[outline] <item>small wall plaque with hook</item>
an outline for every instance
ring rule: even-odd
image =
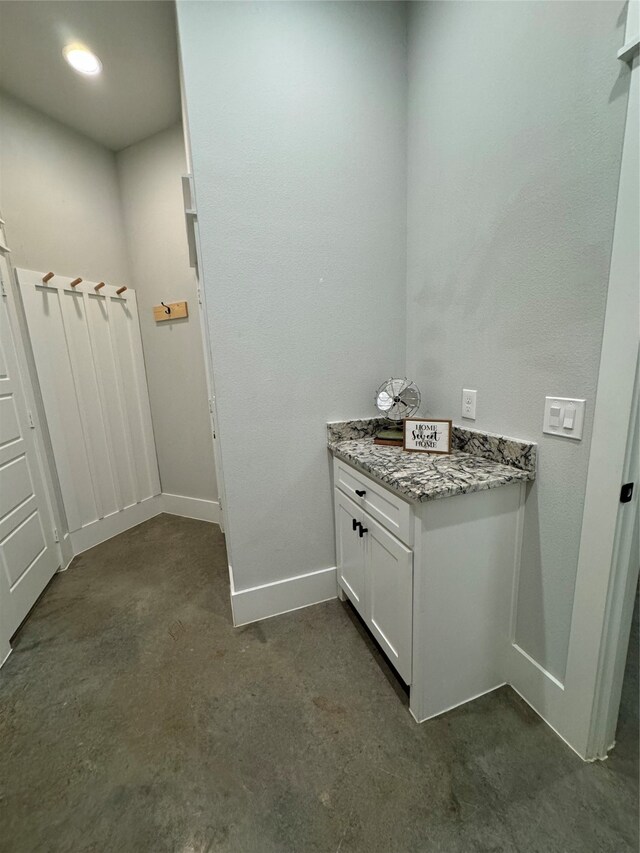
[[[170,320],[180,319],[188,317],[188,308],[186,300],[177,302],[167,303],[162,302],[153,308],[154,320],[160,322]]]

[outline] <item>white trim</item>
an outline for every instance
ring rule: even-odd
[[[231,600],[234,626],[239,626],[320,603],[337,597],[337,571],[335,566],[324,569],[238,591],[232,589]]]
[[[75,556],[143,522],[163,513],[215,523],[219,523],[219,506],[218,502],[165,493],[160,493],[94,522],[68,534],[74,557]],[[64,568],[68,568],[68,561]]]
[[[627,439],[623,482],[635,482],[634,495],[630,502],[619,505],[610,583],[605,615],[599,667],[590,736],[587,752],[594,757],[604,758],[614,744],[624,677],[638,578],[637,552],[633,550],[639,511],[638,490],[640,483],[640,352],[639,348],[631,421]]]
[[[629,90],[605,316],[582,525],[565,682],[567,702],[556,721],[563,735],[586,760],[602,756],[596,745],[603,737],[598,728],[598,693],[603,668],[609,658],[606,647],[619,629],[620,610],[612,615],[613,622],[608,625],[613,593],[619,582],[615,572],[625,570],[615,562],[616,531],[618,527],[620,487],[624,481],[625,458],[630,424],[638,348],[638,327],[640,283],[637,236],[640,228],[638,191],[640,150],[637,129],[639,120],[640,80],[638,62],[634,61],[629,73]],[[627,17],[627,42],[633,28],[638,26]],[[629,3],[628,12],[638,13],[638,3]]]
[[[66,571],[71,563],[75,555],[74,554],[69,532],[67,532],[62,537],[59,543],[59,548],[61,556],[61,564],[58,570],[58,572]]]
[[[69,534],[74,556],[79,554],[159,514],[163,511],[162,495],[155,495],[138,503],[89,524]]]
[[[591,761],[594,759],[587,759],[582,755],[578,751],[549,720],[541,710],[534,705],[526,698],[524,694],[513,685],[509,685],[514,691],[542,720],[574,753],[584,761]]]
[[[73,547],[71,544],[71,534],[66,532],[60,541],[60,551],[63,557],[63,559],[58,572],[66,572],[73,561],[75,555],[73,552]]]
[[[517,611],[521,572],[523,540],[527,491],[527,483],[522,482],[520,486],[520,494],[519,498],[520,502],[517,515],[516,530],[514,545],[514,559],[513,563],[514,567],[511,597],[509,624],[509,639],[512,644],[515,644],[515,640],[517,627]]]
[[[554,731],[585,761],[604,755],[593,732],[598,723],[598,686],[607,657],[603,654],[608,639],[616,633],[607,624],[612,585],[615,536],[632,400],[638,342],[638,253],[637,249],[638,219],[638,105],[640,101],[638,64],[635,60],[629,72],[629,92],[606,306],[581,534],[566,670],[562,684],[519,648],[512,644],[508,656],[507,681]],[[638,3],[629,3],[628,11],[638,11]]]
[[[631,62],[634,56],[638,51],[640,44],[640,36],[637,35],[622,46],[617,53],[617,59],[626,62]]]
[[[4,638],[0,641],[0,668],[5,664],[9,657],[12,651],[12,649],[9,643],[8,639]]]
[[[162,512],[180,516],[220,524],[220,507],[217,501],[201,499],[168,493],[163,492],[161,496],[162,500]]]
[[[429,720],[437,718],[448,713],[456,708],[461,707],[501,688],[509,685],[503,681],[466,699],[462,700],[447,707],[433,714],[429,715],[419,720],[410,704],[409,710],[414,720],[419,724],[426,722]]]
[[[623,45],[617,52],[617,59],[624,62],[631,63],[638,50],[640,43],[640,3],[636,0],[631,0],[627,4],[627,11],[625,31],[625,41]]]
[[[524,658],[528,664],[532,666],[540,672],[543,676],[551,681],[551,683],[564,692],[564,685],[561,681],[548,671],[537,661],[516,643],[512,642],[512,649]]]

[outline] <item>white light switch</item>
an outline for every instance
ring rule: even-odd
[[[553,397],[546,397],[543,424],[543,432],[578,440],[582,439],[585,406],[586,400],[580,399]]]
[[[550,410],[549,417],[550,425],[555,427],[560,426],[562,414],[562,408],[558,405],[551,405]]]
[[[475,390],[463,389],[462,396],[462,418],[476,420],[476,403],[477,391]]]

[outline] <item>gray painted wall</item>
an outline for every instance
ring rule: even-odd
[[[217,501],[217,491],[204,365],[204,354],[198,309],[195,273],[189,266],[188,247],[184,220],[181,176],[186,174],[185,151],[182,126],[178,124],[116,154],[132,282],[137,296],[158,461],[163,492]],[[188,300],[189,315],[187,319],[157,324],[153,318],[153,306],[160,302]]]
[[[114,154],[91,140],[0,92],[0,204],[7,227],[7,234],[14,266],[47,271],[117,284],[127,282],[129,273],[126,253]]]
[[[406,57],[404,5],[393,3],[218,3],[178,2],[178,16],[213,355],[227,505],[228,543],[236,590],[336,565],[325,424],[327,420],[372,414],[374,389],[387,375],[403,371],[405,350],[406,148]]]
[[[540,442],[538,481],[528,496],[516,636],[519,645],[554,675],[563,678],[570,626],[609,267],[624,120],[626,82],[614,55],[623,40],[623,2],[409,3],[409,74],[407,370],[422,389],[428,415],[453,418],[459,424],[463,386],[479,391],[476,427]],[[545,395],[587,398],[586,434],[580,443],[541,434]]]
[[[137,293],[153,422],[163,491],[190,497],[218,500],[209,424],[203,350],[194,275],[189,266],[180,177],[185,171],[184,142],[180,125],[117,154],[6,95],[0,96],[0,203],[15,266],[134,286]],[[188,299],[191,313],[189,320],[154,325],[151,306],[165,299]]]

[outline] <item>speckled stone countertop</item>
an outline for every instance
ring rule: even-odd
[[[516,482],[535,480],[537,444],[454,426],[452,434],[452,454],[444,456],[405,452],[401,447],[374,445],[373,434],[386,422],[378,417],[371,419],[329,423],[327,427],[329,448],[334,455],[367,474],[410,502],[417,503],[440,498],[490,489]]]

